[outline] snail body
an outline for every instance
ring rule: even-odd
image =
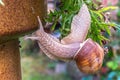
[[[57,57],[59,59],[63,59],[72,60],[74,55],[80,47],[80,44],[78,43],[67,44],[65,45],[66,44],[61,44],[55,37],[45,32],[43,28],[42,24],[38,16],[38,20],[40,25],[40,29],[35,32],[33,36],[29,37],[26,37],[26,39],[32,39],[37,40],[37,41],[43,52],[45,52],[46,55],[52,59],[56,58]]]
[[[69,61],[73,60],[75,61],[77,65],[80,70],[81,71],[85,73],[94,73],[98,71],[100,69],[103,62],[104,55],[104,51],[100,45],[95,42],[91,39],[90,38],[86,40],[85,40],[88,30],[90,26],[90,15],[85,4],[84,3],[79,13],[75,17],[72,22],[73,25],[71,29],[71,33],[66,37],[61,40],[63,41],[60,41],[53,36],[45,32],[43,28],[42,24],[38,16],[38,20],[40,28],[40,29],[35,32],[31,37],[26,37],[26,39],[30,39],[35,40],[37,41],[40,47],[47,56],[52,59],[59,59],[65,61]],[[81,17],[85,20],[82,21],[89,21],[85,23],[83,27],[79,22],[82,22],[78,20],[78,22],[76,20],[77,18],[81,18],[79,19],[82,20]],[[85,13],[84,11],[81,11],[85,9],[86,9],[85,11],[87,11],[85,15],[82,14]],[[88,19],[89,20],[84,19],[86,15],[87,15]],[[78,30],[78,27],[80,28],[79,31],[77,30],[75,30],[77,27]],[[83,16],[78,16],[81,14]],[[81,36],[80,37],[80,38],[77,37]],[[80,12],[84,12],[82,13]],[[77,34],[78,33],[78,36]]]
[[[91,20],[90,13],[89,12],[86,4],[83,4],[78,13],[79,14],[76,14],[73,18],[71,25],[71,29],[70,34],[62,39],[61,42],[64,44],[68,44],[76,42],[83,42],[85,39],[87,35],[88,31],[90,27]]]

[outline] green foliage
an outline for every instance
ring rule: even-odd
[[[114,53],[115,55],[113,58],[113,60],[107,62],[107,64],[106,64],[108,68],[112,69],[113,70],[118,70],[120,66],[120,55],[118,55]]]
[[[105,12],[109,10],[114,10],[118,8],[118,7],[113,6],[110,6],[103,8],[97,11],[100,13]]]
[[[117,62],[115,61],[111,61],[107,62],[108,69],[109,68],[113,70],[116,70],[118,67],[119,66]]]
[[[105,14],[102,12],[105,12],[111,9],[115,9],[117,8],[110,6],[112,7],[105,7],[101,9],[97,10],[90,10],[91,16],[91,21],[92,19],[91,24],[91,29],[89,30],[88,37],[92,38],[93,40],[101,44],[102,45],[103,44],[102,41],[104,41],[108,40],[109,37],[107,37],[111,35],[110,28],[110,27],[114,27],[117,25],[115,23],[107,22],[106,24],[105,19],[105,18],[103,14]]]
[[[71,22],[74,15],[78,13],[76,12],[78,12],[80,7],[82,3],[82,1],[80,0],[60,0],[62,1],[58,3],[59,5],[58,6],[58,10],[57,8],[54,12],[50,12],[50,14],[49,14],[47,19],[45,20],[48,22],[54,22],[54,24],[51,29],[54,30],[57,22],[60,22],[61,26],[62,25],[60,29],[61,33],[62,33],[62,37],[66,36],[69,32],[70,30]]]
[[[67,35],[68,35],[68,34],[70,31],[71,22],[74,15],[76,15],[80,8],[83,3],[86,3],[88,6],[91,16],[91,27],[88,34],[88,37],[92,38],[93,40],[101,44],[102,45],[104,44],[101,42],[108,40],[108,36],[112,35],[111,34],[110,29],[110,27],[116,27],[116,24],[114,23],[108,22],[107,24],[105,21],[104,13],[110,10],[115,9],[117,8],[112,6],[102,8],[100,9],[96,9],[97,5],[98,4],[94,4],[92,0],[60,0],[58,7],[54,12],[50,12],[50,14],[49,14],[47,19],[45,20],[48,22],[53,22],[54,24],[51,29],[52,30],[54,30],[57,23],[58,22],[60,22],[61,26],[60,29],[62,36],[63,37]],[[102,34],[102,32],[103,30],[105,34]]]

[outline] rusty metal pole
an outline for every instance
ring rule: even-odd
[[[1,0],[0,3],[0,80],[21,80],[21,67],[20,60],[19,43],[18,38],[24,35],[32,32],[38,28],[38,25],[37,16],[41,16],[39,17],[43,20],[47,13],[47,5],[46,0]]]
[[[9,41],[0,45],[0,80],[21,80],[21,66],[20,68],[21,64],[20,66],[20,60],[19,45],[18,46],[19,43],[17,39],[15,40]]]

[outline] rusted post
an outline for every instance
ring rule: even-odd
[[[0,45],[0,80],[21,80],[21,73],[20,60],[19,47],[18,43],[19,44],[18,40],[17,39],[15,40],[9,41]]]
[[[40,16],[41,20],[42,19],[46,16],[47,12],[46,0],[1,0],[0,3],[0,80],[21,80],[21,73],[20,58],[19,47],[19,43],[18,38],[21,36],[32,32],[38,28],[38,25],[37,16]]]

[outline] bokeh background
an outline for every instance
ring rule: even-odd
[[[23,38],[20,38],[20,42],[21,48],[20,47],[21,57],[22,75],[23,80],[120,80],[120,31],[118,30],[111,30],[112,34],[109,38],[110,40],[111,41],[107,44],[109,51],[105,56],[104,62],[102,67],[98,73],[89,75],[87,74],[82,73],[79,71],[74,63],[75,62],[64,62],[57,60],[52,60],[50,59],[40,50],[38,45],[37,42],[29,40],[24,40],[24,36]],[[118,0],[103,0],[103,2],[104,6],[108,6],[110,5],[119,7],[117,9],[110,12],[110,15],[111,21],[117,23],[119,26],[120,22],[120,1]],[[57,0],[49,0],[47,1],[48,7],[48,13],[51,11],[49,10],[53,11],[56,7]],[[56,36],[60,36],[60,33],[58,33],[54,35]]]

